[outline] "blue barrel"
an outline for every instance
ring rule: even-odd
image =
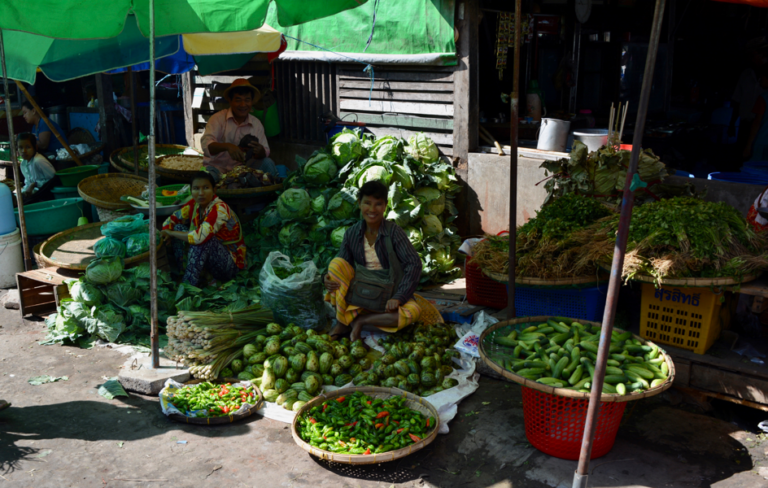
[[[16,222],[14,216],[14,212],[12,192],[6,184],[0,182],[0,236],[16,231]]]
[[[768,175],[768,161],[747,161],[741,169],[741,173],[752,175]]]
[[[695,176],[691,173],[685,171],[679,170],[676,169],[675,172],[674,176],[686,177],[690,178],[694,178]]]
[[[721,172],[713,172],[708,175],[708,180],[756,185],[768,185],[768,173],[766,173],[759,175],[745,173]]]

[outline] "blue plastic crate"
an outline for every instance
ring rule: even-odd
[[[552,315],[599,322],[602,320],[607,294],[608,283],[596,287],[580,288],[530,288],[517,286],[515,290],[515,304],[517,317]]]

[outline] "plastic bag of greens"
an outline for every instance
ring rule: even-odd
[[[124,243],[119,240],[109,237],[105,237],[96,242],[93,248],[96,256],[100,258],[107,257],[125,257],[126,251],[126,247]]]
[[[144,219],[144,214],[137,214],[124,216],[109,222],[100,227],[102,235],[116,239],[121,241],[129,236],[135,234],[148,232],[148,221]]]
[[[146,253],[149,249],[149,233],[141,233],[128,236],[122,241],[125,245],[127,253],[127,256],[131,257]]]
[[[323,297],[323,287],[318,269],[312,261],[305,262],[297,266],[293,265],[289,257],[275,250],[267,257],[259,275],[259,281],[262,292],[261,303],[272,310],[275,321],[284,326],[293,323],[307,329],[319,329],[326,325],[325,311]]]

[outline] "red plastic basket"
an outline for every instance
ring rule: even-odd
[[[578,461],[583,437],[588,405],[588,400],[561,397],[522,386],[524,417],[526,436],[531,444],[539,450],[554,457]],[[591,456],[591,460],[603,456],[612,449],[627,402],[601,402],[599,409],[596,429]]]
[[[498,309],[505,309],[508,303],[507,296],[507,289],[506,285],[496,282],[482,273],[481,269],[467,258],[465,262],[465,275],[466,281],[467,301],[472,305],[483,306]]]

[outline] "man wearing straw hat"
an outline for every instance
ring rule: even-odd
[[[229,101],[229,108],[213,115],[209,120],[202,138],[201,143],[204,153],[204,163],[206,167],[212,166],[224,173],[229,171],[239,164],[245,164],[270,174],[277,175],[277,169],[274,162],[269,158],[270,150],[262,123],[255,117],[251,113],[253,106],[261,97],[260,91],[243,78],[235,80],[224,92],[224,97]],[[251,136],[250,141],[246,143],[245,148],[240,146],[242,139],[247,136]],[[248,153],[252,154],[251,158],[246,160]]]

